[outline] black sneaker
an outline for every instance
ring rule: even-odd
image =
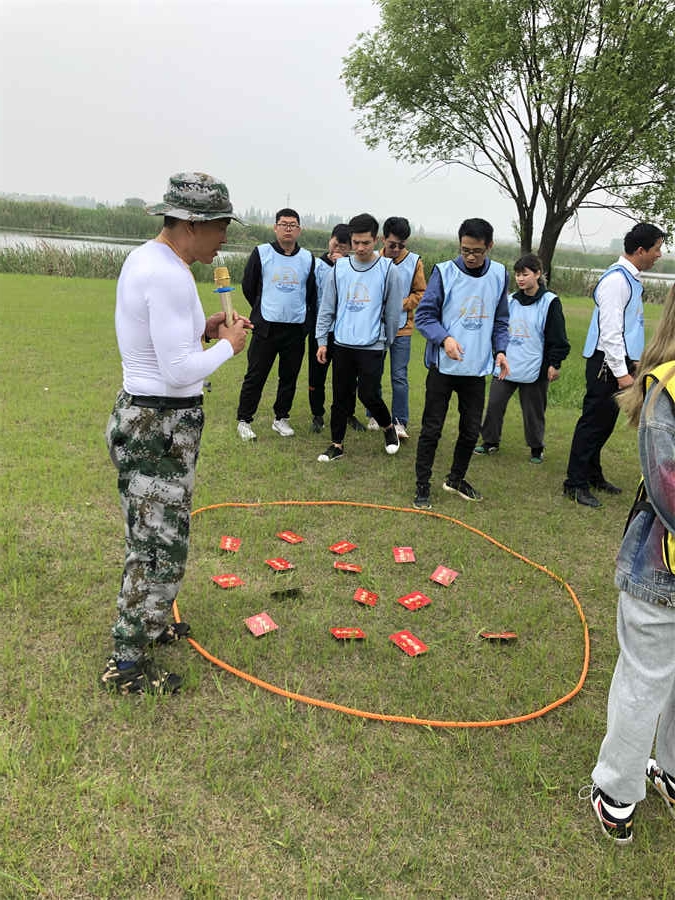
[[[665,802],[671,816],[675,819],[675,779],[658,766],[655,759],[650,758],[646,770],[646,777]]]
[[[169,694],[176,693],[180,688],[182,681],[180,676],[159,669],[151,660],[143,659],[131,666],[120,669],[115,658],[110,658],[107,663],[106,668],[101,676],[101,681],[104,687],[121,695],[138,694]]]
[[[564,485],[563,489],[565,496],[566,496],[578,504],[594,508],[599,508],[603,505],[587,488],[569,487]]]
[[[592,487],[597,490],[612,495],[620,495],[623,489],[619,487],[603,479],[603,480],[591,483]]]
[[[431,509],[430,496],[430,486],[427,484],[418,484],[417,487],[415,496],[413,503],[414,508],[426,510],[427,509]]]
[[[320,454],[317,459],[322,462],[330,462],[340,460],[344,454],[343,448],[331,443],[324,453]]]
[[[367,430],[365,425],[354,415],[353,415],[348,418],[348,424],[354,431],[359,432],[364,432]]]
[[[151,642],[151,645],[167,645],[175,643],[179,641],[181,637],[186,637],[190,632],[190,625],[185,622],[172,622],[164,628],[164,629],[155,641]]]
[[[451,478],[448,476],[442,485],[444,490],[457,493],[466,500],[478,502],[483,501],[483,496],[464,479]]]
[[[384,430],[385,446],[385,450],[387,454],[392,455],[397,453],[400,447],[400,439],[393,422],[389,427]]]
[[[633,841],[633,819],[636,803],[621,803],[614,800],[602,791],[597,785],[593,784],[591,791],[591,804],[605,835],[611,839],[617,844],[625,844]]]
[[[499,444],[484,443],[475,447],[473,452],[478,455],[491,455],[496,454],[499,450]]]
[[[315,415],[313,417],[312,424],[311,428],[313,433],[319,433],[323,430],[324,426],[324,421],[323,416]]]

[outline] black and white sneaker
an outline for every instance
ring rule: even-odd
[[[448,476],[442,485],[444,490],[457,493],[463,498],[470,501],[479,502],[483,500],[483,496],[472,486],[465,479],[451,478]]]
[[[321,462],[331,462],[340,460],[344,454],[343,448],[331,443],[326,450],[326,451],[318,456],[317,460]]]
[[[655,759],[650,758],[646,770],[646,777],[665,802],[672,817],[675,818],[675,779],[658,766]]]
[[[626,844],[633,841],[633,820],[636,803],[623,803],[616,801],[603,792],[597,785],[593,783],[590,798],[592,807],[605,835],[611,839],[617,844]]]
[[[384,430],[385,446],[386,453],[392,455],[397,453],[400,447],[400,440],[399,435],[393,422],[389,427]]]
[[[413,502],[413,508],[425,510],[431,509],[430,494],[430,488],[429,484],[425,484],[417,483],[416,493]]]

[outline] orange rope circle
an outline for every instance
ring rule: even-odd
[[[579,693],[585,681],[588,672],[590,656],[590,646],[589,633],[585,615],[576,594],[568,583],[545,567],[528,559],[480,530],[452,517],[437,512],[354,501],[287,501],[250,502],[224,502],[201,507],[190,514],[194,516],[209,510],[227,507],[252,508],[270,506],[348,506],[409,513],[434,517],[458,525],[479,536],[518,559],[542,572],[565,587],[573,602],[583,627],[584,641],[584,658],[581,674],[573,690],[544,707],[527,714],[494,720],[476,721],[446,721],[388,714],[375,713],[322,700],[286,690],[240,670],[213,656],[192,638],[186,638],[192,647],[208,661],[235,676],[282,697],[306,704],[354,716],[378,721],[411,724],[437,728],[474,728],[504,726],[529,721],[540,717],[569,701]],[[181,622],[178,606],[175,601],[173,609],[176,622]]]

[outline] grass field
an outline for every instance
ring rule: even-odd
[[[161,654],[186,680],[178,697],[125,699],[107,695],[96,684],[107,655],[124,543],[115,480],[103,441],[104,426],[121,378],[113,324],[114,282],[0,274],[2,357],[2,598],[0,774],[1,829],[0,898],[198,898],[668,898],[675,895],[672,859],[673,824],[654,793],[638,809],[635,844],[620,851],[603,838],[588,804],[576,795],[588,779],[604,729],[606,695],[616,655],[613,561],[638,474],[634,433],[620,423],[605,452],[607,474],[625,490],[599,510],[576,507],[562,496],[561,485],[584,384],[580,353],[591,301],[564,299],[572,353],[551,393],[544,466],[529,466],[517,400],[509,406],[502,449],[496,457],[473,459],[468,478],[486,495],[484,504],[469,504],[440,490],[454,441],[456,412],[449,415],[431,487],[434,510],[490,535],[570,582],[583,606],[591,633],[591,664],[584,688],[573,701],[529,723],[496,728],[444,729],[369,721],[278,697],[211,665],[184,643]],[[243,353],[213,376],[194,507],[239,502],[250,506],[209,509],[194,517],[191,557],[179,607],[201,645],[227,662],[281,688],[376,712],[438,719],[487,721],[533,711],[574,688],[583,662],[583,628],[567,593],[557,582],[452,521],[420,513],[349,506],[269,505],[272,501],[343,501],[409,508],[414,490],[414,456],[423,396],[422,341],[416,336],[411,367],[411,441],[394,457],[385,456],[381,434],[348,434],[344,461],[328,467],[315,460],[330,438],[310,434],[304,372],[292,416],[296,438],[284,440],[271,431],[274,378],[267,386],[255,424],[259,441],[243,446],[236,434],[235,410],[246,361]],[[411,660],[390,644],[388,634],[407,627],[429,645],[429,653]],[[359,545],[346,559],[364,566],[361,576],[334,572],[328,546],[341,539]],[[280,629],[257,640],[247,634],[242,619],[265,609]],[[484,628],[513,628],[520,636],[512,646],[490,646],[475,636]],[[356,624],[369,635],[362,644],[339,644],[327,629]],[[418,589],[433,599],[416,614],[402,609],[395,598]],[[434,585],[427,577],[439,562],[460,572],[453,586]],[[360,607],[350,597],[358,585],[380,594],[376,608]],[[280,555],[296,563],[292,573],[274,576],[263,561]],[[238,573],[246,584],[226,591],[212,584],[212,574]],[[392,547],[413,546],[417,563],[394,565]],[[223,533],[243,538],[236,556],[217,549]],[[306,541],[293,547],[274,537],[282,528],[300,533]],[[269,596],[279,585],[300,587],[300,597],[282,600]],[[215,308],[208,284],[200,287],[207,312]],[[661,310],[650,306],[645,313],[652,325]]]

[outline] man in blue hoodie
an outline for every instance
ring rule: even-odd
[[[443,489],[458,494],[466,500],[479,501],[483,499],[481,494],[464,479],[479,435],[485,395],[485,376],[491,373],[495,365],[500,369],[499,379],[504,379],[510,372],[506,356],[508,337],[508,275],[503,265],[490,259],[488,255],[493,245],[493,226],[483,218],[464,220],[459,229],[460,254],[457,258],[435,265],[415,316],[415,325],[426,339],[425,364],[428,369],[425,392],[425,403],[416,459],[416,494],[412,505],[420,509],[430,509],[430,482],[435,455],[453,391],[458,397],[459,427],[450,471],[443,483]]]

